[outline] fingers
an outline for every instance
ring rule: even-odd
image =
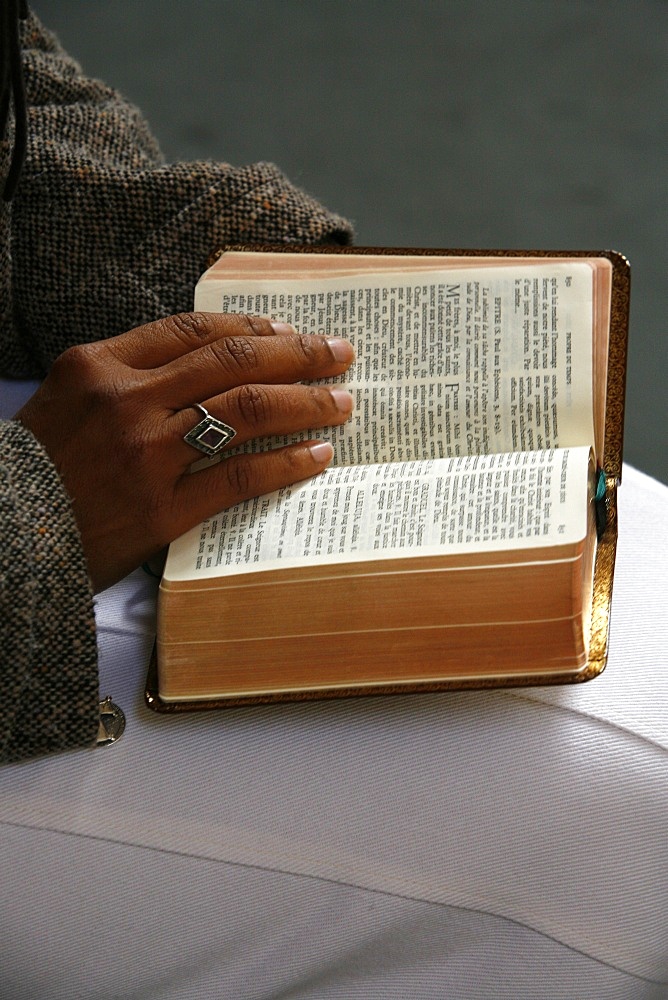
[[[347,420],[353,408],[353,398],[349,392],[339,387],[315,387],[299,385],[268,386],[259,384],[247,384],[205,402],[206,409],[214,416],[235,429],[236,435],[228,447],[234,448],[255,437],[275,436],[341,424]],[[196,408],[188,407],[174,415],[168,423],[180,440],[202,419]],[[192,446],[183,442],[181,451],[184,469],[192,463],[194,456]]]
[[[183,533],[204,519],[240,502],[307,479],[322,472],[332,459],[333,449],[329,443],[312,441],[262,453],[233,455],[217,465],[197,474],[184,476],[177,486],[175,508],[181,519],[171,532],[172,537]]]
[[[280,384],[314,380],[341,375],[355,358],[352,346],[342,339],[297,334],[291,325],[257,317],[235,314],[188,313],[173,316],[144,326],[99,344],[98,349],[108,361],[111,368],[117,367],[125,381],[134,373],[147,372],[155,401],[161,398],[170,409],[178,410],[213,397],[226,390],[250,383]]]
[[[347,370],[355,355],[349,342],[341,339],[307,335],[266,337],[226,336],[203,346],[151,373],[153,384],[159,386],[162,396],[175,411],[212,398],[227,390],[250,384],[280,385],[338,376]]]
[[[266,337],[296,333],[292,325],[248,315],[232,313],[228,314],[194,312],[174,315],[142,326],[106,341],[106,347],[119,361],[135,369],[150,369],[163,366],[206,345],[225,337]]]

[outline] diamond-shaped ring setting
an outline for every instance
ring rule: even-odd
[[[235,429],[214,417],[200,404],[193,404],[203,415],[203,419],[184,436],[183,440],[209,457],[214,456],[230,441],[235,437],[236,433]]]

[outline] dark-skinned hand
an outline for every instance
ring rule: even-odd
[[[207,469],[189,473],[199,453],[182,439],[203,417],[193,404],[198,403],[238,432],[228,448],[252,439],[344,423],[353,408],[351,395],[339,387],[303,385],[299,383],[340,375],[348,368],[354,356],[351,344],[341,339],[297,334],[292,328],[263,319],[233,314],[191,313],[156,321],[111,339],[72,348],[58,358],[43,384],[15,417],[36,435],[53,461],[72,500],[94,590],[110,586],[201,520],[244,500],[313,476],[328,466],[333,450],[326,441],[309,441],[252,454],[233,454]]]

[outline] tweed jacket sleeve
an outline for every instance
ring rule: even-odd
[[[69,499],[50,460],[32,434],[15,421],[1,421],[0,426],[0,590],[0,678],[3,686],[0,702],[0,760],[7,761],[94,743],[97,734],[99,709],[95,623],[86,567]]]
[[[211,253],[226,242],[349,242],[352,234],[348,223],[290,184],[274,165],[262,163],[236,168],[226,164],[202,162],[167,165],[141,114],[114,90],[84,75],[33,15],[23,26],[23,63],[29,111],[27,158],[12,206],[11,245],[11,275],[2,274],[3,284],[11,280],[11,309],[3,312],[0,336],[0,371],[19,376],[40,376],[67,346],[117,334],[153,319],[192,308],[193,287]]]
[[[350,242],[350,225],[288,182],[275,166],[261,163],[239,168],[211,162],[166,164],[140,112],[109,87],[85,76],[33,14],[22,26],[23,69],[28,103],[28,149],[19,185],[11,204],[0,204],[0,374],[18,377],[43,376],[58,355],[71,345],[112,336],[159,317],[191,308],[194,285],[212,251],[227,242]],[[12,421],[0,423],[0,681],[0,760],[6,761],[93,743],[98,727],[97,668],[93,608],[85,562],[69,499],[49,458],[29,432]],[[0,169],[6,177],[12,129],[0,146]]]

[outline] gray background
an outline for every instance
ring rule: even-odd
[[[168,158],[215,158],[238,164],[261,159],[276,162],[293,180],[354,222],[359,244],[621,250],[632,262],[633,286],[625,450],[625,460],[668,483],[666,289],[666,108],[668,104],[668,6],[664,0],[412,0],[182,0],[34,0],[32,6],[89,73],[117,87],[143,108]]]

